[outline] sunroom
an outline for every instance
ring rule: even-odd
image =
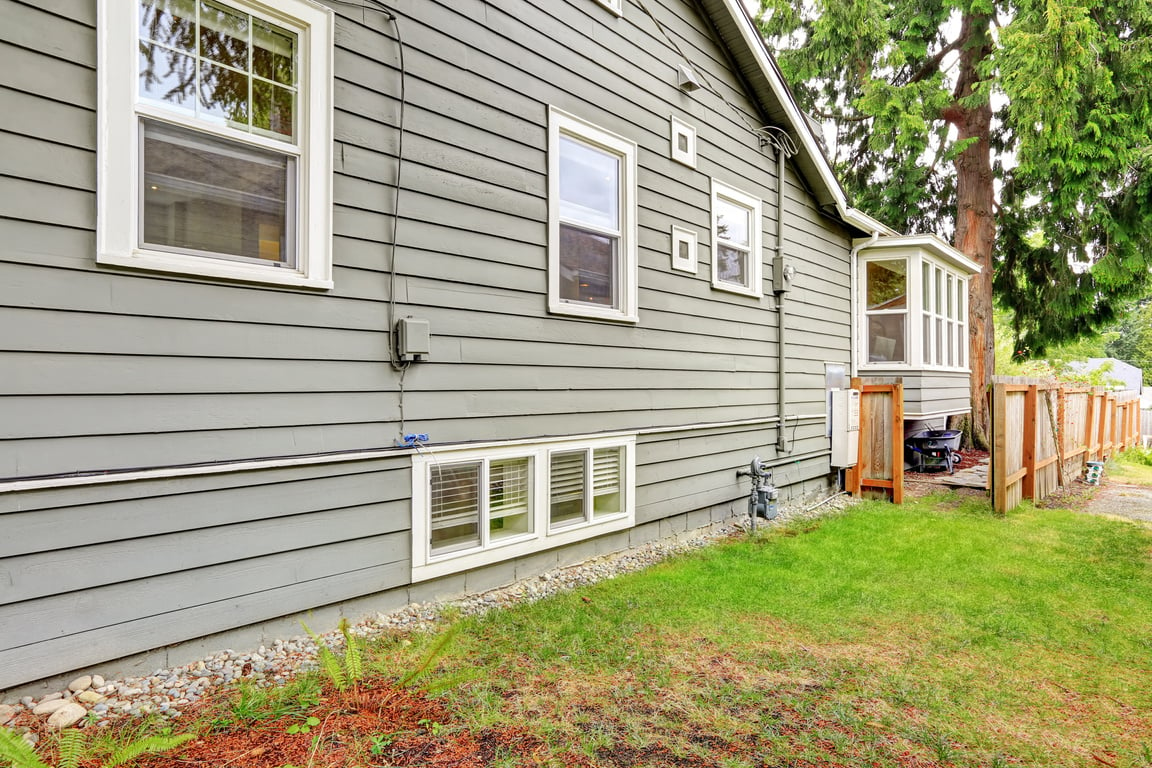
[[[862,377],[900,377],[904,385],[904,417],[907,429],[944,428],[948,416],[970,412],[970,389],[968,307],[968,281],[981,270],[978,264],[933,235],[885,236],[857,243],[856,280],[856,374]]]

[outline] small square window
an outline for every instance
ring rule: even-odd
[[[692,168],[696,168],[696,132],[695,128],[674,116],[670,118],[671,136],[671,158],[676,161]]]
[[[673,225],[671,229],[671,265],[673,269],[695,274],[697,270],[697,257],[698,237],[696,231]]]

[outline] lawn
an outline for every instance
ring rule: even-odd
[[[176,728],[200,737],[164,755],[141,759],[144,766],[578,766],[1101,766],[1152,768],[1152,536],[1144,527],[1063,510],[1022,509],[1005,517],[992,517],[985,503],[947,495],[915,500],[901,507],[866,501],[844,513],[718,544],[643,571],[532,604],[455,621],[446,635],[378,637],[369,644],[362,680],[339,693],[322,672],[279,690],[243,688],[205,708]]]

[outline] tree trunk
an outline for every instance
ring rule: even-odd
[[[946,111],[945,118],[957,127],[959,141],[977,139],[956,158],[958,204],[956,222],[955,247],[981,266],[981,272],[971,279],[968,301],[970,349],[972,425],[972,442],[975,447],[987,449],[990,430],[990,415],[987,394],[995,362],[992,292],[992,260],[996,229],[994,214],[994,192],[990,142],[992,111],[985,91],[981,105],[965,105],[962,100],[971,96],[981,80],[978,68],[992,53],[988,16],[966,13],[962,18],[960,68],[953,106]]]

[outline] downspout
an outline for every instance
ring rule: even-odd
[[[787,443],[785,426],[786,412],[786,307],[785,296],[790,286],[794,270],[792,266],[785,263],[784,258],[785,172],[787,159],[795,149],[794,145],[782,141],[776,144],[777,178],[777,193],[776,206],[777,220],[775,250],[773,258],[773,289],[775,294],[778,317],[778,428],[777,451],[779,455],[787,454],[790,449]],[[786,133],[783,138],[788,139]]]
[[[858,376],[858,353],[860,349],[860,326],[858,314],[859,302],[858,292],[859,286],[858,263],[858,255],[861,250],[876,243],[880,235],[880,230],[876,228],[869,239],[860,243],[852,248],[850,254],[850,375],[853,379]]]

